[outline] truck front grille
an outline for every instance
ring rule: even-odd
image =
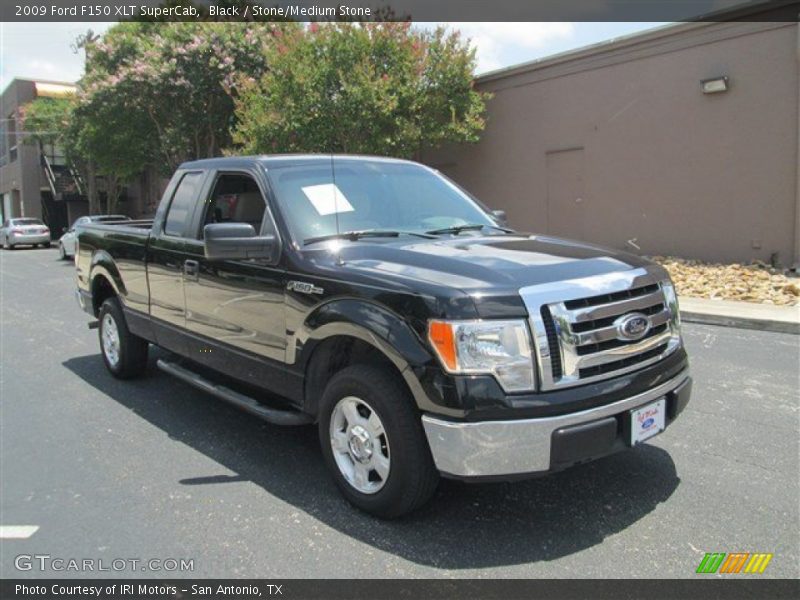
[[[538,365],[539,387],[544,390],[584,384],[612,377],[638,369],[663,359],[680,345],[676,306],[670,306],[662,288],[662,281],[666,281],[666,274],[656,266],[645,269],[525,288],[519,291],[529,311]],[[644,332],[627,332],[623,326],[625,318],[641,317],[647,325]]]

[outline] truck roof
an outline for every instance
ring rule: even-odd
[[[255,162],[265,167],[292,166],[304,164],[311,164],[317,162],[326,162],[332,159],[341,160],[359,160],[380,161],[400,163],[411,163],[412,161],[396,158],[366,155],[344,154],[285,154],[218,157],[185,162],[180,165],[179,169],[204,168],[202,169],[231,167],[238,166],[252,166]]]

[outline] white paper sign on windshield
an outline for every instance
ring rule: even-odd
[[[355,210],[338,187],[332,183],[302,187],[303,192],[315,208],[319,215],[324,216],[337,213],[351,212]]]

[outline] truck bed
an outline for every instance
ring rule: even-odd
[[[141,219],[139,220],[117,221],[97,223],[91,223],[81,226],[81,231],[95,231],[118,232],[127,230],[140,234],[143,230],[149,232],[153,223],[153,219]]]

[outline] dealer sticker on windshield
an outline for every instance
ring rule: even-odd
[[[662,398],[657,401],[635,410],[630,411],[631,415],[631,446],[644,441],[664,430],[665,426],[666,398]]]
[[[303,192],[312,204],[319,215],[324,216],[337,213],[351,212],[355,210],[339,188],[332,183],[301,187]]]

